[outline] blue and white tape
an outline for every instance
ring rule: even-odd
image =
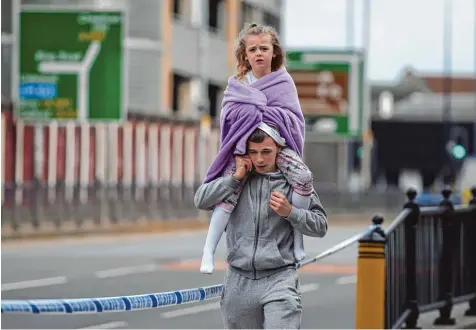
[[[223,285],[216,285],[207,287],[160,293],[128,296],[95,298],[61,299],[10,300],[2,300],[1,305],[1,313],[50,314],[96,313],[107,312],[117,312],[150,309],[196,302],[212,299],[220,297],[223,289]]]
[[[205,287],[161,293],[127,296],[95,298],[65,299],[45,299],[23,300],[2,300],[1,305],[1,313],[51,314],[67,314],[80,313],[85,314],[107,312],[117,312],[150,309],[162,307],[197,302],[217,298],[221,296],[223,289],[223,284]],[[370,232],[375,230],[375,226],[370,226],[367,230],[351,237],[311,259],[297,264],[296,268],[302,268],[308,264],[313,263],[345,248],[355,243],[361,238]]]

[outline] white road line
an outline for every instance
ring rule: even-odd
[[[78,329],[110,329],[122,327],[127,327],[128,325],[128,323],[124,321],[115,321],[117,322],[112,322],[101,324],[80,328]]]
[[[357,279],[356,275],[352,275],[350,276],[346,276],[337,278],[336,280],[336,284],[353,284],[357,282]]]
[[[317,291],[319,288],[319,284],[317,283],[311,283],[309,284],[304,284],[300,286],[300,289],[302,293],[312,292],[313,291]]]
[[[220,302],[213,302],[215,303],[211,303],[199,305],[187,308],[179,309],[167,312],[162,313],[161,316],[163,318],[168,319],[182,316],[196,314],[201,312],[205,312],[215,310],[220,308]]]
[[[160,267],[155,264],[145,264],[143,265],[123,267],[118,268],[99,271],[95,272],[95,276],[102,279],[107,278],[123,276],[129,275],[133,274],[146,273],[157,271]]]
[[[213,303],[203,304],[191,307],[173,310],[174,311],[165,312],[161,314],[161,317],[167,319],[174,318],[182,316],[190,315],[220,309],[220,302],[215,302]],[[309,284],[305,284],[300,286],[301,292],[306,293],[316,291],[320,288],[318,283],[311,283]]]
[[[24,281],[8,283],[1,283],[1,292],[5,291],[18,290],[37,287],[42,287],[55,285],[64,284],[68,282],[66,276],[57,276],[59,277],[54,277],[41,279]]]

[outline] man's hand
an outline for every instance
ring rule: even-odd
[[[237,180],[242,180],[247,174],[247,173],[251,171],[252,167],[252,163],[249,157],[245,156],[235,156],[235,163],[236,169],[234,175],[233,173],[233,177]]]
[[[270,205],[271,209],[281,216],[286,217],[291,213],[292,207],[291,205],[285,196],[281,193],[277,191],[273,191],[270,198]]]

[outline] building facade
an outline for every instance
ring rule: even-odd
[[[271,24],[280,31],[282,0],[87,0],[3,0],[2,5],[2,70],[2,100],[16,100],[12,93],[13,59],[15,55],[17,14],[22,7],[33,6],[47,9],[59,7],[102,9],[123,9],[127,14],[127,26],[124,37],[124,46],[128,58],[127,73],[128,117],[176,117],[190,119],[197,119],[204,113],[209,113],[213,118],[218,115],[221,98],[227,79],[234,70],[233,50],[235,37],[246,22],[253,22]],[[196,110],[203,106],[201,114]]]
[[[202,105],[210,110],[210,115],[216,118],[219,114],[221,99],[228,77],[233,73],[235,64],[233,53],[235,39],[241,28],[247,23],[255,22],[273,25],[279,32],[281,24],[281,11],[282,5],[280,0],[208,0],[204,9],[202,0],[173,0],[173,17],[171,26],[172,44],[171,62],[170,69],[172,73],[172,84],[167,86],[168,94],[172,96],[168,101],[169,107],[175,112],[187,117],[196,117],[195,109],[201,104],[198,96],[202,91],[209,103]],[[208,21],[202,27],[200,17],[208,17]],[[204,80],[204,89],[200,89],[200,83]]]
[[[219,149],[219,129],[213,128],[202,136],[198,119],[207,113],[218,119],[222,94],[228,78],[234,71],[233,51],[235,38],[246,21],[271,24],[280,30],[280,15],[281,1],[274,0],[65,0],[2,0],[2,153],[2,185],[10,202],[16,196],[13,187],[23,187],[26,194],[37,195],[37,186],[61,189],[64,185],[70,191],[77,188],[108,187],[113,190],[122,187],[128,189],[169,186],[185,186],[191,189],[200,182]],[[12,87],[18,37],[18,11],[28,6],[43,9],[58,7],[112,10],[121,9],[127,13],[127,22],[124,32],[124,47],[127,57],[126,74],[127,110],[129,120],[120,122],[84,121],[49,121],[41,122],[13,119],[13,110],[16,99]],[[198,106],[204,106],[206,111],[198,112]],[[22,196],[14,203],[23,204]],[[205,103],[199,95],[204,95]]]

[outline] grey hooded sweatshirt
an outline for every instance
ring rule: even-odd
[[[300,209],[293,207],[289,217],[283,217],[274,212],[269,205],[270,198],[272,191],[279,191],[290,200],[292,195],[292,189],[282,173],[278,172],[263,174],[250,174],[244,185],[240,198],[234,210],[231,214],[226,230],[227,262],[232,270],[248,278],[257,279],[274,274],[288,268],[294,268],[296,263],[293,250],[293,226],[301,231],[304,235],[316,237],[324,237],[328,228],[326,212],[321,204],[317,193],[313,191],[310,205],[308,210]],[[231,176],[217,178],[213,181],[201,185],[196,192],[194,201],[197,208],[204,210],[211,210],[217,204],[233,193],[239,182]]]

